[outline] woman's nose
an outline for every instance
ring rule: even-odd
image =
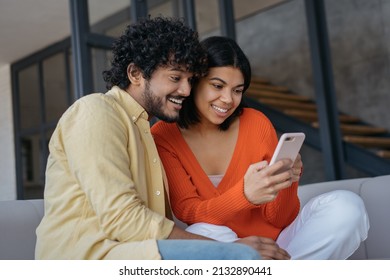
[[[223,100],[223,102],[228,104],[232,102],[232,95],[231,91],[226,89],[227,90],[225,90],[221,93],[221,97],[220,98],[222,102]]]

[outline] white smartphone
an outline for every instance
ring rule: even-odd
[[[288,158],[292,160],[292,163],[290,167],[292,167],[293,164],[300,150],[305,138],[305,134],[301,132],[298,132],[294,133],[286,133],[282,134],[280,138],[277,146],[275,150],[272,158],[270,162],[270,166],[276,162],[281,159]],[[285,170],[282,170],[277,173],[284,171]]]

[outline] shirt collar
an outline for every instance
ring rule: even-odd
[[[148,121],[149,116],[147,112],[145,110],[132,96],[125,91],[121,89],[117,86],[113,86],[106,94],[111,96],[116,99],[118,103],[122,106],[128,115],[134,123],[138,121],[141,118]]]

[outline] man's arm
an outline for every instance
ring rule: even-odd
[[[182,229],[175,225],[172,230],[170,234],[167,239],[192,239],[209,240],[214,240],[200,235],[199,235],[188,232]]]

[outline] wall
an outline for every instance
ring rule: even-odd
[[[390,42],[390,0],[372,0],[368,1],[362,0],[346,0],[340,1],[328,0],[326,6],[328,14],[328,24],[332,50],[335,82],[340,109],[345,112],[356,115],[368,123],[384,127],[390,131],[390,112],[387,108],[390,104],[390,70],[389,66]]]
[[[14,145],[13,116],[12,113],[12,105],[11,84],[10,69],[10,65],[0,65],[0,141],[0,200],[11,200],[16,199],[16,185]]]
[[[333,64],[334,79],[339,109],[343,112],[360,118],[365,122],[387,128],[390,132],[390,112],[387,107],[390,103],[390,66],[389,62],[390,46],[390,0],[325,0],[326,8],[329,38]],[[300,94],[314,98],[315,96],[311,71],[310,52],[307,32],[304,0],[295,0],[281,5],[239,22],[237,26],[237,40],[251,59],[253,69],[255,74],[268,78],[276,84],[286,86]]]

